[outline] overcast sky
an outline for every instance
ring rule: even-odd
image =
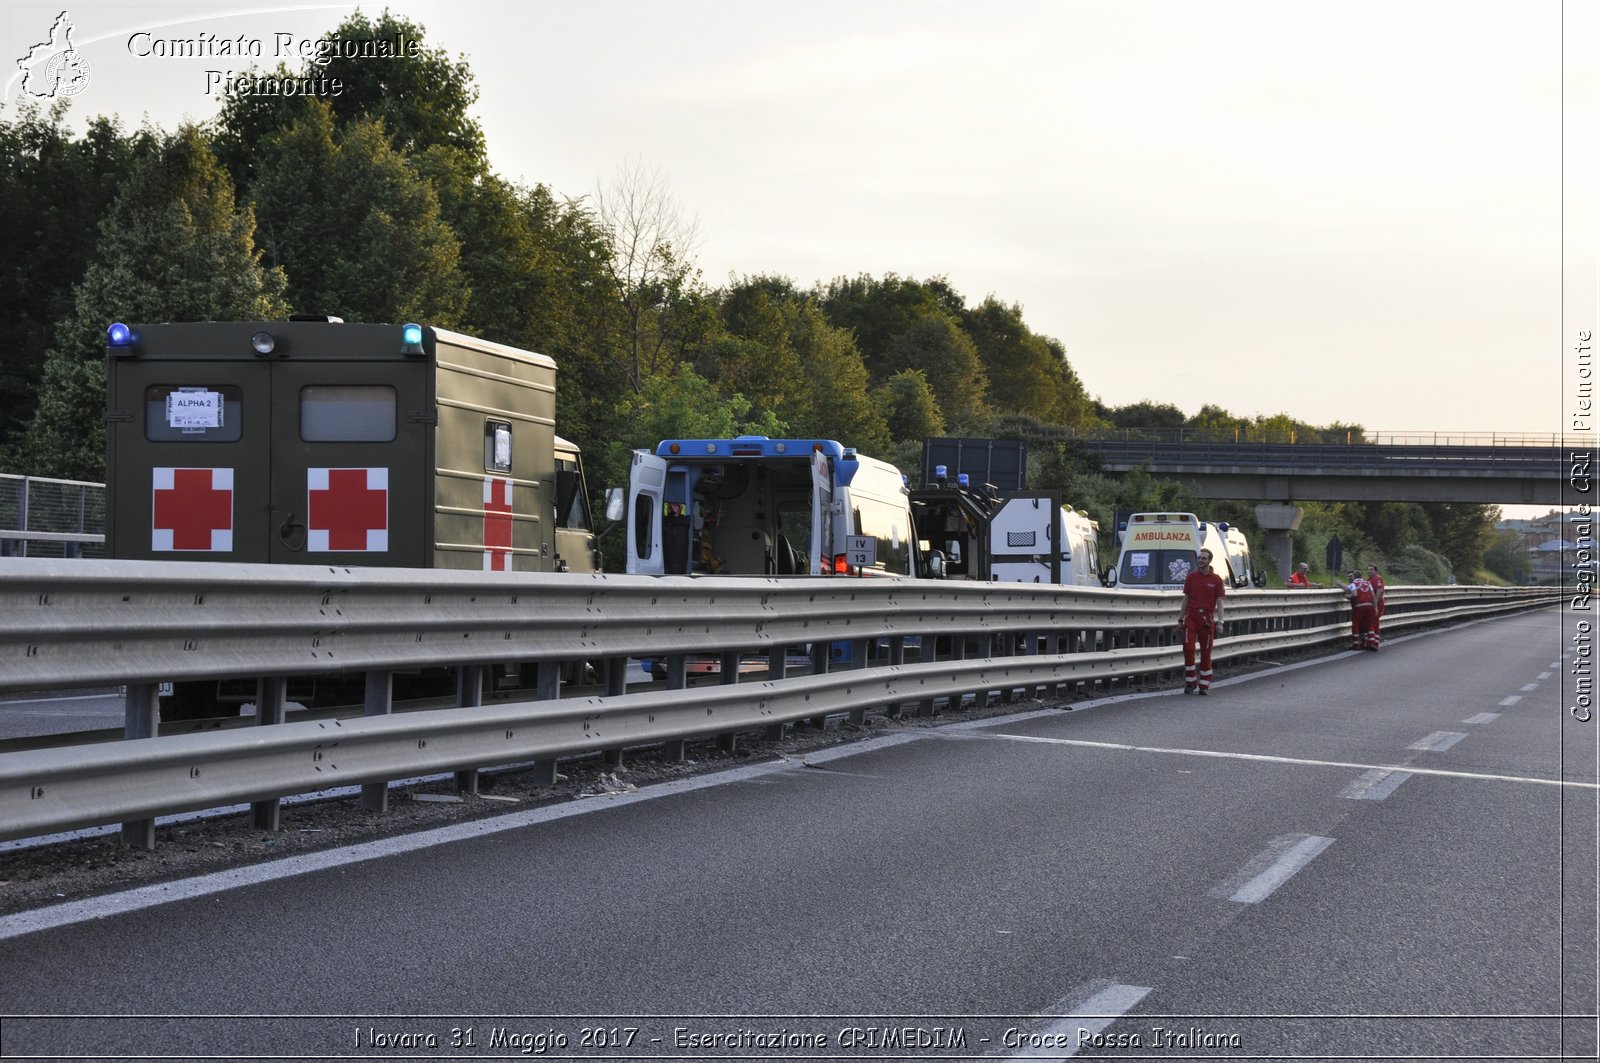
[[[1112,405],[1150,399],[1193,411],[1210,402],[1244,415],[1284,412],[1309,423],[1355,422],[1386,431],[1558,432],[1571,405],[1574,329],[1594,326],[1597,5],[1589,1],[1182,2],[890,3],[617,2],[500,4],[398,0],[390,9],[424,25],[427,41],[470,60],[493,165],[503,176],[583,196],[631,157],[661,171],[702,226],[701,268],[714,286],[737,274],[782,273],[804,286],[845,274],[943,275],[973,303],[989,294],[1022,304],[1029,327],[1060,340],[1089,391]],[[67,7],[90,81],[73,99],[73,118],[118,113],[133,127],[146,116],[164,129],[217,113],[205,70],[245,69],[249,61],[133,55],[130,36],[191,40],[203,33],[260,41],[268,68],[279,33],[306,40],[334,27],[352,6],[128,4]],[[44,40],[62,7],[11,3],[4,17],[9,58]],[[14,115],[22,84],[11,58],[4,114]]]

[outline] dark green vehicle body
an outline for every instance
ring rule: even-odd
[[[599,560],[578,449],[555,435],[555,362],[541,355],[439,329],[320,320],[149,324],[109,330],[107,380],[107,556],[120,559],[442,568],[529,572],[597,572]],[[165,721],[212,718],[255,696],[254,682],[182,683],[161,699]],[[290,699],[308,705],[360,702],[360,676],[323,675],[290,681]],[[448,671],[396,677],[396,696],[431,696],[450,688]],[[495,669],[494,686],[520,686],[527,677],[512,663]]]
[[[133,325],[128,345],[108,347],[108,555],[115,558],[536,571],[595,571],[597,558],[577,449],[554,436],[555,364],[549,357],[438,329],[421,328],[421,342],[407,349],[399,326],[321,321]]]

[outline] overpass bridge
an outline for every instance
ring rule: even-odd
[[[1485,503],[1558,506],[1585,492],[1594,448],[1592,441],[1550,436],[1380,436],[1376,442],[1328,443],[1269,443],[1207,440],[1179,432],[1131,433],[1122,438],[1077,440],[1079,445],[1096,455],[1107,473],[1125,473],[1141,467],[1158,476],[1182,482],[1200,498],[1255,500],[1282,503],[1305,501],[1380,501]]]
[[[1370,441],[1335,443],[1275,443],[1209,439],[1181,430],[1130,430],[1121,438],[1075,440],[1096,456],[1105,472],[1116,474],[1142,468],[1156,476],[1181,482],[1201,499],[1257,500],[1256,516],[1266,535],[1266,551],[1277,559],[1281,577],[1289,572],[1290,533],[1300,525],[1299,501],[1447,502],[1560,506],[1593,496],[1593,441],[1577,437],[1481,434],[1376,434]]]

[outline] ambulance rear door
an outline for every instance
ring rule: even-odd
[[[834,569],[835,541],[834,529],[835,505],[832,462],[821,449],[812,451],[811,471],[812,477],[812,528],[811,532],[812,554],[810,570],[812,574],[831,573]]]
[[[148,359],[114,356],[109,363],[107,422],[108,430],[107,557],[137,560],[207,560],[265,562],[269,556],[268,495],[269,441],[272,437],[268,365],[253,359]]]
[[[628,525],[626,573],[662,575],[665,571],[662,538],[662,518],[668,461],[643,450],[635,450],[630,472],[628,495]]]
[[[272,403],[279,429],[272,440],[272,499],[270,560],[281,563],[320,563],[427,568],[433,536],[432,507],[425,494],[431,479],[434,412],[425,359],[341,360],[298,358],[272,362]]]
[[[990,579],[997,582],[1015,582],[1053,584],[1061,582],[1061,546],[1057,541],[1060,506],[1053,496],[1012,496],[1001,503],[990,521]]]

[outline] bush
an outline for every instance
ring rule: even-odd
[[[1397,556],[1391,561],[1389,570],[1385,577],[1388,584],[1441,585],[1449,582],[1451,572],[1449,562],[1442,556],[1415,544],[1404,546]]]

